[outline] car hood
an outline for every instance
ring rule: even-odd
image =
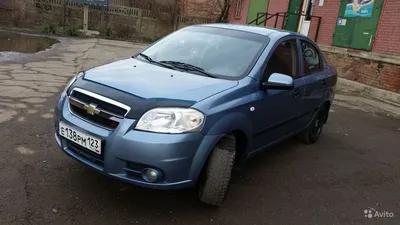
[[[212,78],[173,70],[155,65],[132,58],[100,66],[87,71],[83,79],[100,84],[146,99],[171,99],[197,102],[218,93],[238,85],[238,81],[234,81]]]

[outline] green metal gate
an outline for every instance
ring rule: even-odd
[[[342,0],[336,27],[333,37],[332,45],[337,46],[344,47],[367,50],[372,50],[372,42],[375,37],[376,33],[377,27],[382,9],[384,0],[372,0],[368,1],[350,0]]]
[[[290,0],[287,13],[287,16],[284,28],[286,30],[297,32],[299,22],[300,18],[301,10],[303,1],[301,0]]]
[[[256,19],[259,12],[267,12],[269,0],[250,0],[250,5],[248,11],[247,23],[248,23]],[[259,24],[259,26],[263,26],[265,24]]]

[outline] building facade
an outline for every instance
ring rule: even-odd
[[[281,17],[267,19],[266,27],[274,27],[277,23],[279,28],[296,31],[315,39],[325,53],[329,61],[337,67],[341,77],[379,88],[400,93],[400,43],[400,0],[233,0],[229,18],[231,23],[249,24],[257,15],[251,8],[258,5],[266,5],[266,7],[258,7],[258,12],[268,13],[267,18],[279,12]]]

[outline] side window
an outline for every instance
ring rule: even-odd
[[[293,76],[291,77],[296,78],[298,71],[298,63],[296,39],[292,40],[284,41],[277,46],[267,64],[266,70],[264,74],[264,79],[268,79],[271,74],[276,73],[280,73],[286,75]]]
[[[310,74],[321,71],[322,67],[319,54],[317,49],[310,43],[305,41],[301,41],[301,45],[302,53],[303,60],[304,74]]]

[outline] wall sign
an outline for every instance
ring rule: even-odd
[[[347,19],[339,18],[338,21],[338,25],[342,26],[346,26],[347,22]]]
[[[319,6],[323,6],[324,4],[324,0],[319,0]]]
[[[348,2],[345,12],[345,17],[359,17],[357,16],[366,17],[372,17],[372,13],[374,6],[374,1],[376,0],[347,0]]]
[[[107,7],[108,1],[109,0],[71,0],[69,1],[76,2],[83,4],[95,5],[100,6]]]

